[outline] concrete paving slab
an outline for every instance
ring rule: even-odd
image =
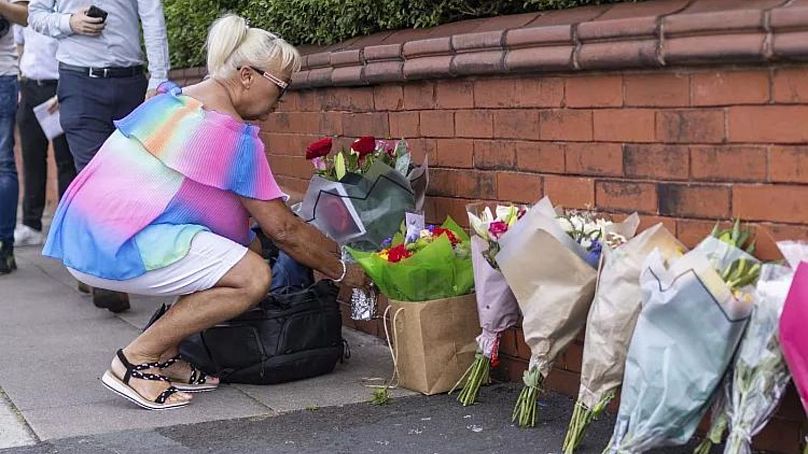
[[[274,416],[275,412],[233,387],[225,385],[215,392],[196,395],[192,404],[187,408],[156,412],[143,410],[106,390],[107,400],[92,403],[23,411],[23,415],[32,429],[41,440],[46,440],[105,433],[135,429],[146,429],[176,425],[259,416]]]
[[[32,445],[36,443],[35,439],[32,435],[20,413],[18,412],[7,398],[2,390],[0,390],[0,449]]]
[[[392,362],[385,344],[377,338],[355,331],[346,329],[343,334],[351,348],[351,358],[343,364],[338,364],[334,372],[327,375],[306,380],[269,386],[235,385],[250,396],[279,412],[344,405],[368,401],[372,398],[373,389],[365,384],[381,384],[390,377],[392,370]],[[401,389],[390,390],[393,397],[413,395],[412,391]]]

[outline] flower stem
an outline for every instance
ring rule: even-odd
[[[594,408],[590,409],[580,400],[576,402],[573,413],[564,442],[562,449],[563,454],[572,454],[580,444],[588,427],[594,419],[600,416],[608,404],[615,396],[613,391],[602,396]]]
[[[465,375],[467,378],[463,388],[458,396],[458,400],[464,406],[468,406],[474,404],[477,400],[477,398],[481,385],[490,383],[490,359],[478,352],[475,357],[474,361]]]
[[[519,426],[523,428],[536,426],[537,404],[538,396],[542,388],[543,378],[538,369],[535,367],[525,373],[523,380],[525,384],[517,400],[512,416],[512,421],[517,422]]]

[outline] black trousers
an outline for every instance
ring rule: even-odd
[[[79,172],[86,166],[103,144],[115,130],[113,122],[126,116],[144,101],[148,81],[144,75],[109,78],[92,78],[86,74],[60,69],[58,92],[60,103],[60,121],[66,135],[76,168]]]
[[[42,230],[42,217],[46,201],[47,163],[48,141],[41,128],[32,109],[56,95],[57,86],[55,81],[40,84],[35,81],[24,79],[21,84],[21,100],[18,108],[17,119],[20,132],[23,166],[24,185],[23,190],[23,206],[22,221],[24,225],[36,230]],[[54,155],[57,169],[58,192],[60,199],[76,174],[76,170],[66,139],[63,135],[53,140]]]

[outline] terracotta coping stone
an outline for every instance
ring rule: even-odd
[[[334,86],[357,86],[412,80],[526,72],[556,72],[565,73],[604,69],[620,69],[709,64],[758,63],[785,60],[808,60],[808,0],[651,0],[646,2],[591,6],[557,11],[548,11],[455,22],[428,29],[387,31],[353,39],[327,47],[301,46],[304,55],[303,69],[292,78],[292,89]],[[186,77],[204,74],[204,68],[194,72],[171,72]]]

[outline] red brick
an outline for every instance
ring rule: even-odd
[[[314,111],[333,110],[330,108],[326,110],[324,103],[324,92],[317,90],[302,90],[298,92],[298,110],[303,111]],[[372,106],[372,95],[370,101],[370,106]]]
[[[464,168],[472,168],[474,165],[474,144],[472,140],[464,139],[436,139],[437,149],[437,155],[435,161],[429,164],[441,167]]]
[[[555,110],[544,110],[540,112],[540,137],[544,140],[590,141],[591,141],[593,136],[592,123],[592,112],[587,110],[578,110],[559,109]]]
[[[569,344],[560,354],[556,363],[555,367],[571,372],[580,374],[582,362],[583,344],[582,340],[575,339],[569,343]],[[583,337],[584,329],[579,330],[579,335]]]
[[[565,160],[564,153],[564,146],[560,144],[548,142],[517,142],[516,147],[516,166],[519,170],[526,171],[553,173],[564,173]]]
[[[287,156],[273,156],[268,160],[274,175],[284,175],[304,179],[310,178],[314,170],[312,164],[303,157]]]
[[[343,116],[343,135],[351,137],[358,137],[371,135],[377,137],[388,137],[390,134],[388,113],[350,113]]]
[[[566,146],[566,172],[570,174],[619,176],[623,174],[623,153],[621,144],[609,143],[568,143]]]
[[[325,135],[343,135],[343,129],[342,124],[343,114],[338,112],[323,112],[319,114],[319,133]]]
[[[626,177],[634,177],[656,179],[687,179],[689,175],[689,149],[685,146],[674,146],[654,144],[650,145],[628,144],[624,147],[623,160],[623,165]]]
[[[508,139],[508,138],[537,140],[539,137],[539,117],[537,112],[529,110],[498,110],[493,113],[494,127],[494,137],[500,139]]]
[[[566,79],[565,93],[566,107],[618,107],[623,105],[623,79],[621,75],[597,75],[595,76],[574,76]]]
[[[534,203],[540,199],[542,195],[542,177],[536,174],[507,172],[497,172],[497,199],[499,200],[529,204]]]
[[[493,112],[484,110],[462,110],[455,112],[455,121],[456,135],[459,137],[484,138],[493,138]]]
[[[420,111],[420,132],[422,137],[452,137],[455,135],[454,126],[454,118],[452,112],[442,111]]]
[[[684,107],[689,105],[690,97],[690,80],[688,74],[674,73],[649,73],[647,74],[628,74],[624,76],[625,105],[643,107]]]
[[[389,122],[390,138],[410,138],[419,136],[419,130],[420,116],[418,112],[389,112]]]
[[[609,109],[595,110],[593,117],[594,140],[608,142],[653,142],[655,138],[655,111],[648,109],[635,109],[625,108],[623,109]]]
[[[404,99],[404,108],[407,110],[434,109],[436,104],[435,93],[435,86],[434,82],[411,82],[404,85],[403,89]]]
[[[548,376],[544,383],[545,389],[563,394],[569,396],[577,396],[580,382],[580,374],[564,370],[555,367]]]
[[[804,223],[808,217],[808,206],[805,202],[808,198],[808,186],[778,185],[734,185],[732,191],[732,200],[733,216],[748,220],[754,220],[791,223]]]
[[[642,213],[657,213],[657,198],[656,185],[651,183],[642,183],[623,181],[598,181],[596,184],[596,194],[597,208],[605,210],[626,211],[628,212],[635,211]]]
[[[742,106],[738,107],[730,107],[728,111],[729,139],[732,142],[771,143],[803,143],[808,142],[808,130],[805,126],[808,122],[808,106]]]
[[[498,170],[513,170],[515,167],[516,156],[515,147],[515,143],[511,141],[474,141],[474,166],[479,169]]]
[[[506,78],[502,79],[494,78],[481,79],[474,82],[474,93],[475,107],[480,108],[546,107],[561,107],[564,95],[564,83],[562,79],[555,78],[522,77],[520,78]]]
[[[328,110],[358,112],[368,112],[373,110],[374,103],[373,96],[373,89],[369,87],[357,87],[353,88],[332,88],[314,91],[316,104],[318,96],[320,104],[309,110],[319,111]]]
[[[401,110],[404,105],[403,87],[399,85],[380,85],[374,87],[374,102],[375,110]]]
[[[279,186],[286,192],[294,192],[302,194],[308,189],[309,179],[302,179],[280,175],[276,176],[276,180]]]
[[[777,146],[772,146],[769,152],[769,177],[771,181],[776,182],[804,183],[808,183],[808,147],[804,146],[793,147]]]
[[[804,67],[793,68],[779,68],[774,71],[773,80],[773,98],[776,103],[799,103],[801,104],[808,103],[808,68]]]
[[[658,186],[659,212],[662,215],[698,218],[730,218],[730,211],[731,190],[729,186],[714,186],[687,184],[660,183]]]
[[[301,136],[288,134],[265,133],[261,135],[266,145],[266,150],[269,155],[282,155],[299,156],[303,154],[307,144],[301,144]]]
[[[407,143],[412,156],[413,161],[420,164],[428,156],[430,162],[434,162],[437,158],[437,139],[408,139]]]
[[[426,212],[427,222],[438,224],[443,223],[447,216],[451,217],[460,225],[466,227],[468,223],[466,208],[467,204],[472,202],[472,200],[459,198],[427,197]]]
[[[696,73],[692,75],[692,105],[697,106],[713,106],[747,104],[762,104],[768,102],[770,98],[769,69],[746,71],[713,71]]]
[[[429,195],[452,197],[463,197],[473,199],[496,199],[496,181],[495,174],[492,172],[465,170],[435,169],[430,169],[430,186]]]
[[[441,81],[437,83],[435,87],[436,103],[436,108],[441,109],[461,109],[474,107],[474,97],[473,82],[466,80],[459,81]]]
[[[681,110],[661,111],[657,113],[657,139],[662,142],[669,143],[719,143],[725,140],[725,119],[723,110],[701,110]]]
[[[715,181],[765,181],[767,177],[767,147],[745,146],[694,146],[690,148],[691,162],[691,177],[698,180]]]
[[[637,232],[638,234],[647,229],[660,223],[672,234],[676,236],[677,220],[673,218],[667,217],[645,214],[640,217],[640,223]],[[622,222],[628,214],[626,214],[612,218],[617,222]]]
[[[677,223],[676,237],[689,249],[693,248],[709,235],[716,224],[716,221],[708,221],[688,219],[679,219]],[[731,222],[721,222],[719,228],[726,228],[730,226]]]
[[[591,178],[586,178],[563,176],[547,175],[544,180],[544,194],[550,197],[554,204],[567,208],[587,209],[592,208],[595,204],[595,181]]]
[[[499,349],[499,353],[516,357],[518,357],[518,353],[516,345],[516,330],[512,328],[513,329],[508,329],[503,332],[500,338]]]
[[[515,337],[518,355],[518,359],[519,358],[530,361],[531,353],[530,347],[526,343],[523,330],[519,328],[515,330]]]

